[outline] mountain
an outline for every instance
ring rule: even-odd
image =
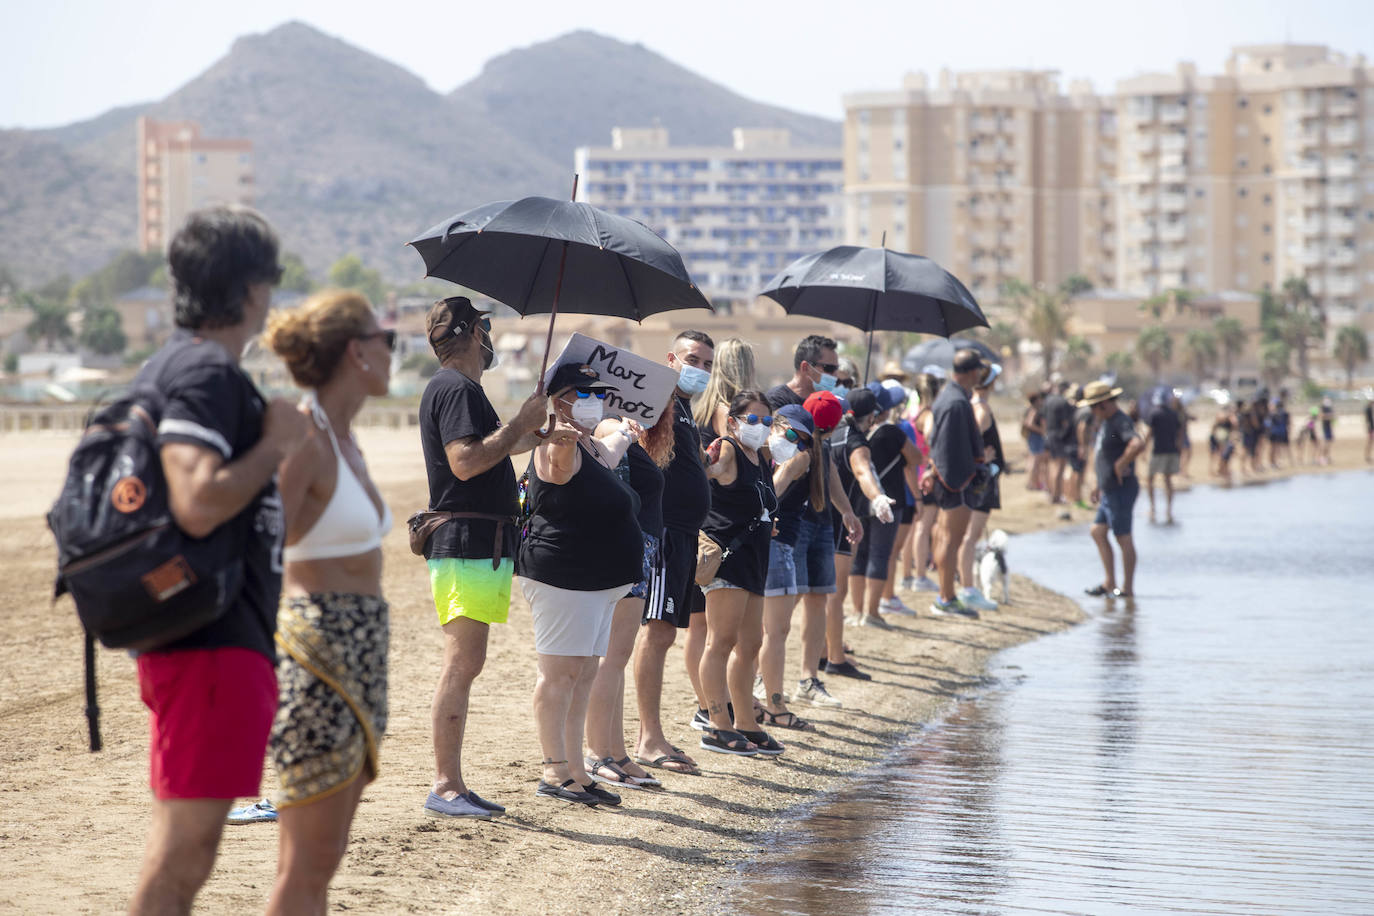
[[[412,73],[297,21],[265,33],[241,38],[209,69],[161,101],[119,108],[87,121],[53,129],[0,131],[0,259],[26,282],[37,283],[64,272],[78,277],[99,268],[120,249],[133,246],[136,230],[135,122],[138,116],[199,121],[208,137],[247,138],[253,142],[257,205],[277,227],[286,249],[299,253],[318,277],[341,255],[354,251],[395,281],[417,279],[424,273],[419,259],[403,242],[452,213],[489,200],[533,194],[566,195],[575,145],[607,143],[611,126],[663,123],[675,142],[727,143],[733,126],[788,126],[798,141],[839,144],[839,124],[748,101],[645,49],[583,31],[495,58],[477,78],[447,96],[434,92]]]
[[[472,108],[570,170],[574,148],[584,145],[608,146],[612,127],[665,126],[673,144],[728,145],[733,127],[785,127],[791,130],[794,144],[840,146],[840,123],[749,100],[676,64],[640,44],[628,44],[584,29],[490,59],[477,77],[450,93],[452,102]]]

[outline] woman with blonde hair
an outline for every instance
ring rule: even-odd
[[[708,383],[692,412],[699,428],[704,448],[717,438],[727,435],[727,418],[729,414],[729,404],[740,391],[757,388],[754,352],[750,344],[739,338],[730,338],[721,342],[714,352],[714,362]]]
[[[387,721],[388,606],[381,594],[382,538],[391,528],[392,514],[369,476],[364,457],[351,432],[351,424],[367,397],[387,394],[395,331],[381,329],[366,298],[353,291],[328,290],[315,294],[299,307],[272,314],[263,340],[284,361],[296,384],[308,390],[301,407],[313,419],[307,441],[279,467],[279,484],[286,521],[282,599],[277,620],[279,708],[272,728],[270,746],[279,781],[277,803],[281,831],[277,877],[268,907],[268,913],[324,913],[329,883],[345,851],[349,830],[363,788],[378,775],[378,749]]]

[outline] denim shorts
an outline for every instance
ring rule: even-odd
[[[797,594],[796,571],[793,546],[782,543],[775,539],[770,542],[768,568],[766,577],[764,595],[770,597]]]
[[[1133,474],[1125,478],[1121,486],[1100,492],[1100,500],[1094,523],[1098,525],[1108,525],[1115,536],[1124,536],[1132,534],[1132,520],[1133,508],[1139,493],[1139,482],[1137,476]]]
[[[801,594],[831,594],[836,591],[835,558],[836,553],[831,520],[828,513],[822,515],[809,512],[803,514],[793,552],[796,582],[796,593]]]

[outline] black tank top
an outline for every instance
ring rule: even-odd
[[[982,433],[984,444],[993,448],[995,455],[994,459],[1002,471],[1006,471],[1006,462],[997,422],[993,416],[991,424],[987,430]]]
[[[605,467],[581,444],[581,467],[565,485],[543,482],[531,466],[528,494],[532,507],[528,534],[523,541],[517,559],[517,574],[568,590],[595,591],[639,582],[643,575],[643,538],[637,518],[638,497],[613,471]]]
[[[735,450],[736,479],[725,486],[711,479],[711,507],[701,529],[723,547],[729,547],[738,536],[740,541],[721,565],[717,576],[755,594],[763,594],[772,531],[772,520],[777,510],[777,500],[772,486],[771,475],[749,460],[733,440],[726,438],[721,447]]]

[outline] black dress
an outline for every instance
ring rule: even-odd
[[[731,484],[723,485],[711,479],[711,506],[701,530],[723,547],[729,548],[738,536],[739,542],[730,551],[717,572],[717,577],[758,596],[764,593],[772,528],[772,521],[777,509],[777,501],[769,474],[760,465],[749,461],[733,440],[727,438],[721,445],[735,450],[736,478]]]

